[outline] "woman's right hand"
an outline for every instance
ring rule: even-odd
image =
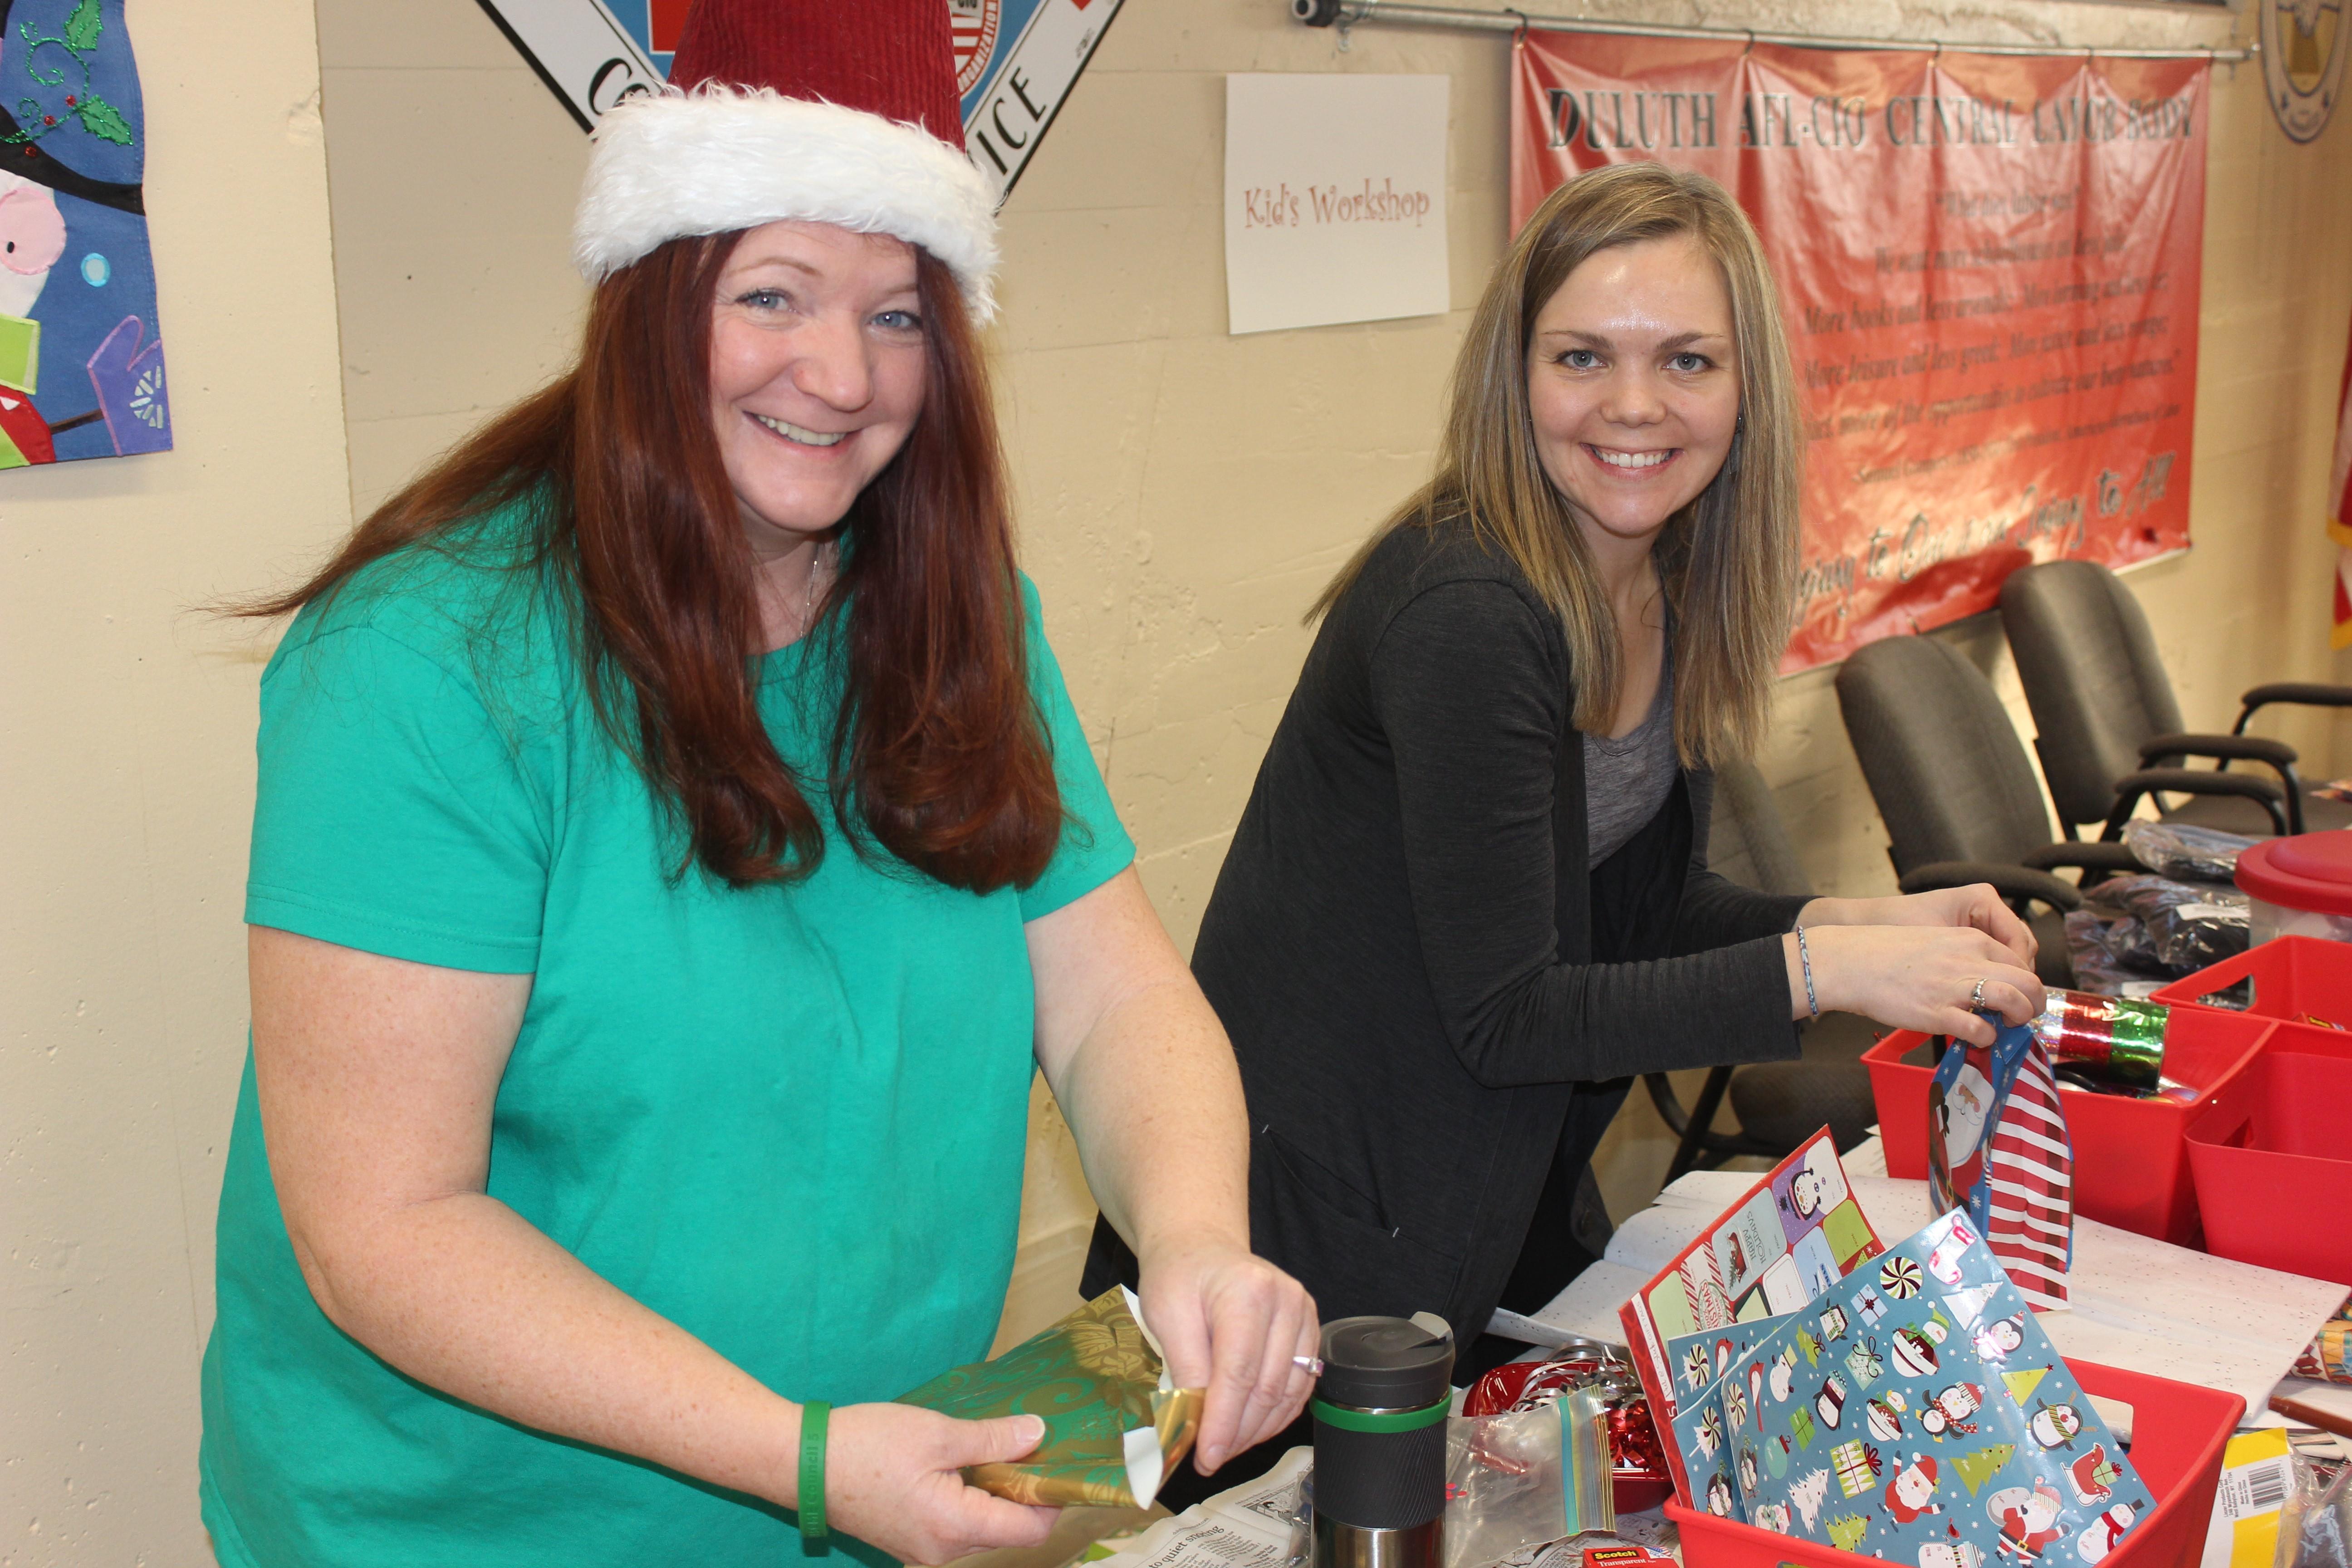
[[[914,1564],[940,1564],[978,1550],[1035,1544],[1044,1540],[1059,1514],[1057,1510],[1015,1503],[970,1487],[960,1473],[966,1465],[1015,1460],[1033,1451],[1045,1436],[1045,1423],[1034,1415],[967,1421],[909,1405],[875,1403],[844,1406],[832,1412],[827,1428],[824,1497],[828,1524]]]
[[[2028,1022],[2046,1005],[2045,989],[2031,970],[2019,966],[2016,952],[1982,930],[1962,926],[1808,925],[1803,928],[1820,1010],[1854,1012],[1893,1026],[1952,1037],[1981,1047],[1992,1044],[1995,1029],[1973,1010],[1979,1005],[2012,1025]],[[1797,940],[1793,932],[1783,939],[1794,1017],[1811,1014]],[[1981,979],[1981,1003],[1971,1000]]]

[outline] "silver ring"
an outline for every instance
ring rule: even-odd
[[[1970,1010],[1977,1010],[1982,1006],[1983,994],[1987,982],[1987,977],[1980,977],[1976,982],[1970,1000]]]

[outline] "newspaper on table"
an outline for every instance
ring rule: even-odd
[[[1196,1504],[1126,1541],[1103,1543],[1088,1551],[1082,1562],[1108,1563],[1111,1568],[1281,1568],[1311,1557],[1311,1510],[1302,1494],[1302,1480],[1312,1472],[1313,1448],[1304,1445],[1293,1448],[1260,1479]]]

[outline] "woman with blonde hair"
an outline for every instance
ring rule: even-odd
[[[1875,900],[1770,897],[1736,887],[1705,868],[1712,766],[1749,752],[1764,732],[1789,618],[1799,503],[1800,423],[1774,287],[1753,229],[1726,192],[1706,177],[1642,163],[1585,174],[1557,189],[1528,222],[1486,290],[1460,354],[1433,479],[1391,516],[1316,602],[1320,630],[1264,763],[1204,918],[1192,964],[1236,1047],[1252,1118],[1252,1216],[1256,1247],[1307,1285],[1325,1318],[1438,1310],[1467,1344],[1499,1302],[1539,1308],[1586,1256],[1568,1239],[1570,1202],[1633,1074],[1794,1056],[1794,1022],[1830,1008],[1989,1042],[1979,1007],[2021,1021],[2042,1006],[2029,931],[1988,887]],[[1099,1236],[1097,1274],[1116,1260],[1113,1237]]]

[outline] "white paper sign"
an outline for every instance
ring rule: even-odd
[[[1439,313],[1450,309],[1445,190],[1450,78],[1444,75],[1229,74],[1227,77],[1225,233],[1230,333],[1237,333]]]

